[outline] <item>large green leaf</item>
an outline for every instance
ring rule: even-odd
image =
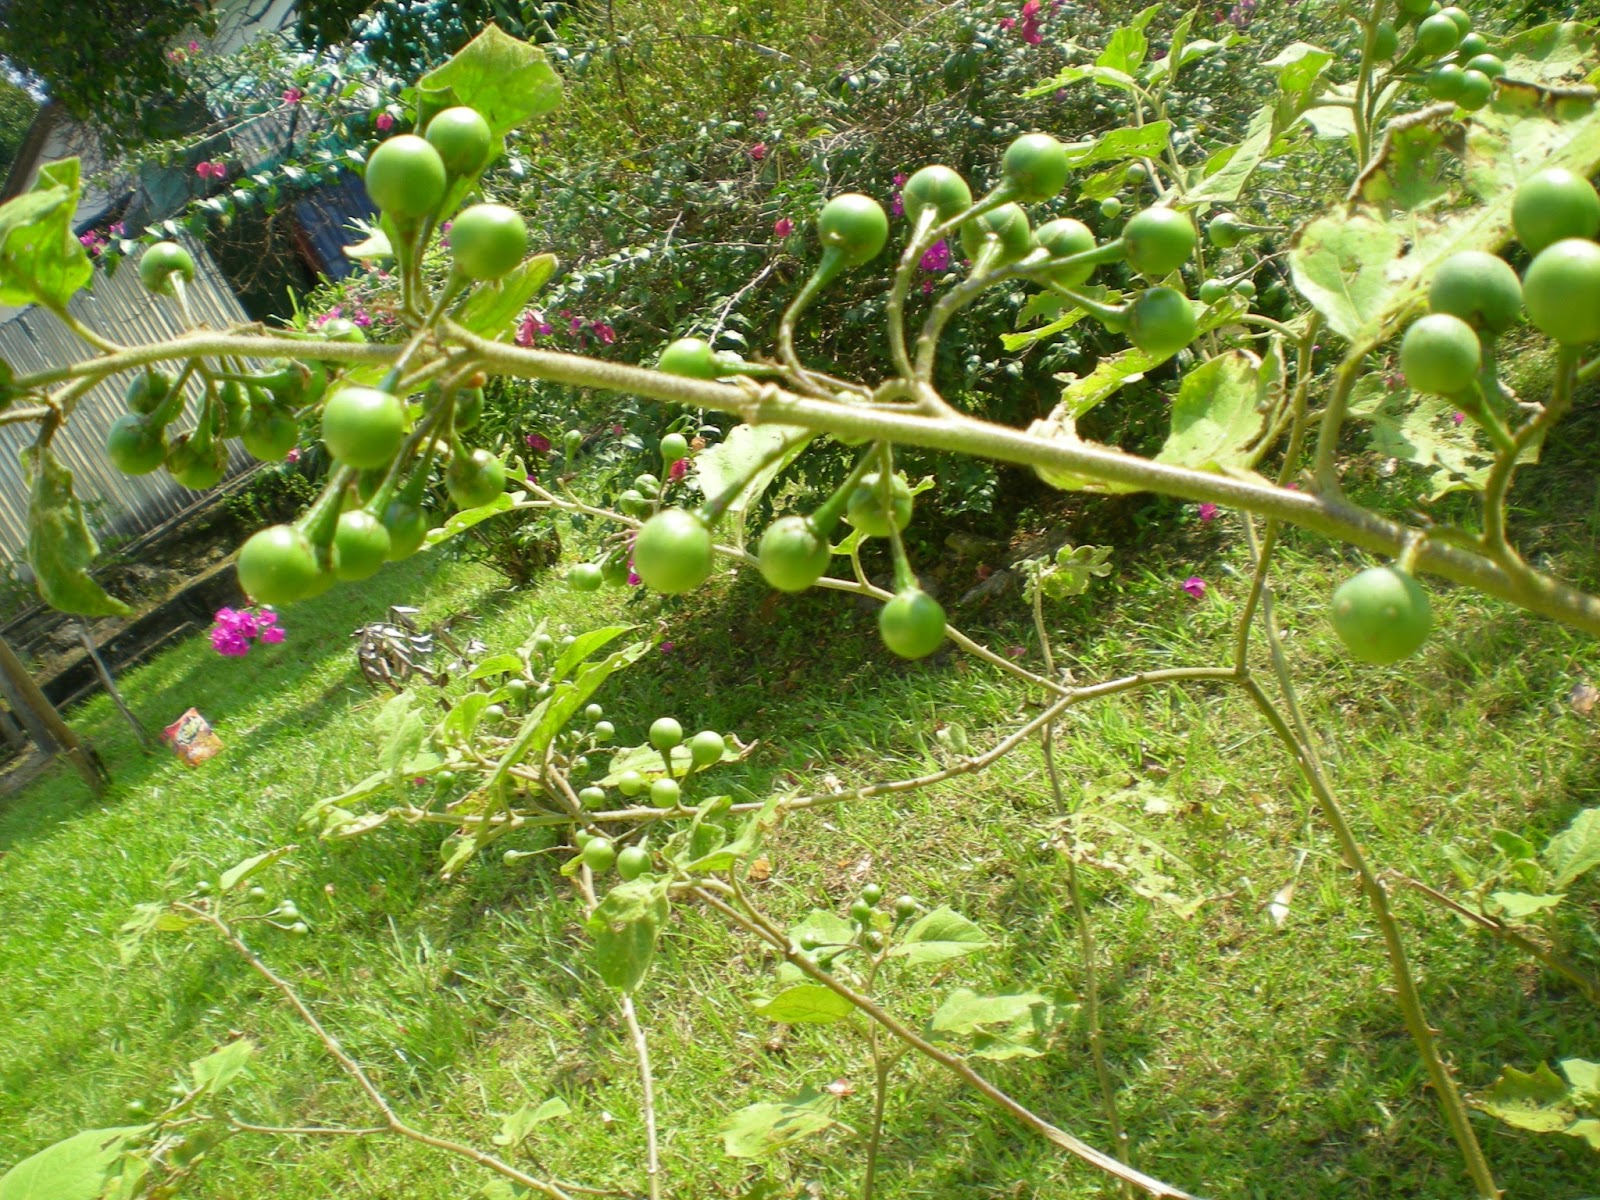
[[[1173,406],[1169,436],[1155,461],[1202,470],[1223,471],[1254,466],[1252,451],[1283,383],[1281,357],[1272,353],[1264,363],[1249,351],[1231,350],[1208,361],[1185,376]]]
[[[996,995],[982,995],[967,988],[956,988],[945,999],[930,1021],[930,1031],[944,1040],[958,1039],[972,1055],[993,1060],[1004,1060],[1019,1057],[1037,1057],[1072,1005],[1058,996],[1036,991],[1009,992]]]
[[[80,195],[79,160],[73,157],[44,166],[32,190],[0,206],[0,305],[24,305],[36,303],[59,309],[92,278],[93,268],[85,247],[73,236],[72,225]]]
[[[18,1163],[0,1177],[0,1200],[96,1200],[113,1174],[128,1142],[147,1132],[153,1126],[137,1125],[84,1131],[53,1145]]]
[[[935,965],[983,951],[993,945],[978,926],[950,908],[942,906],[918,920],[903,933],[888,952],[889,957],[904,958],[909,965]]]
[[[754,1011],[772,1021],[789,1024],[831,1024],[848,1017],[854,1009],[851,1002],[830,989],[819,984],[805,983],[789,987],[772,998],[754,1004]]]
[[[214,1093],[224,1088],[245,1069],[256,1050],[254,1045],[249,1039],[241,1038],[206,1056],[191,1063],[190,1068],[196,1089]]]
[[[1541,856],[1552,875],[1552,889],[1564,889],[1584,873],[1600,864],[1600,807],[1581,810],[1567,827],[1550,839]]]
[[[648,972],[660,932],[668,917],[667,881],[642,878],[620,884],[609,892],[587,921],[586,926],[595,943],[597,971],[604,982],[617,990],[632,993]]]
[[[1358,184],[1361,199],[1302,228],[1291,245],[1290,266],[1295,285],[1339,335],[1360,346],[1385,339],[1396,323],[1421,304],[1435,268],[1446,257],[1466,249],[1495,250],[1511,237],[1510,210],[1518,183],[1543,167],[1562,167],[1587,177],[1600,165],[1600,107],[1591,105],[1576,115],[1558,117],[1540,91],[1503,86],[1492,108],[1475,113],[1467,126],[1464,153],[1457,124],[1442,114],[1395,129]],[[1444,180],[1459,162],[1464,160],[1466,188],[1478,202],[1469,207],[1446,207],[1439,203]]]
[[[34,573],[40,594],[47,603],[61,611],[86,616],[127,616],[133,611],[124,603],[110,596],[86,571],[98,553],[98,545],[87,524],[83,507],[74,492],[72,472],[59,462],[50,446],[24,449],[22,459],[32,478],[28,516],[27,560]]]
[[[728,541],[742,549],[746,517],[779,472],[796,459],[815,436],[815,431],[783,425],[741,425],[730,431],[727,437],[717,445],[696,455],[693,462],[704,495],[709,498],[719,497],[734,489],[739,489],[726,508],[721,529]]]
[[[476,109],[487,120],[493,137],[500,138],[533,117],[553,111],[560,104],[561,82],[540,49],[507,34],[491,23],[447,62],[419,79],[419,124],[425,125],[437,112],[458,104]]]

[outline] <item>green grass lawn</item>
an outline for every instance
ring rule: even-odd
[[[616,677],[600,697],[626,746],[663,713],[760,742],[718,785],[756,795],[911,776],[952,761],[936,731],[955,721],[978,751],[1037,711],[1037,696],[991,667],[949,654],[905,665],[877,646],[873,608],[841,595],[774,596],[747,579],[665,606],[544,588],[512,593],[479,567],[416,562],[288,610],[286,643],[223,660],[198,636],[126,677],[126,698],[152,726],[195,706],[217,725],[223,755],[191,771],[164,752],[147,759],[103,698],[71,715],[110,763],[116,782],[96,799],[63,767],[0,807],[0,1164],[83,1127],[121,1124],[128,1102],[162,1094],[191,1060],[241,1032],[261,1047],[227,1109],[260,1124],[368,1122],[356,1089],[263,981],[213,939],[161,937],[122,967],[113,937],[136,903],[177,895],[255,851],[297,840],[302,847],[269,886],[294,898],[314,932],[304,940],[250,926],[246,937],[301,993],[416,1125],[489,1148],[502,1114],[559,1094],[573,1113],[524,1142],[516,1161],[544,1176],[642,1195],[643,1137],[638,1073],[614,999],[592,974],[581,912],[553,854],[502,863],[499,850],[548,848],[552,838],[515,835],[446,884],[437,877],[442,829],[394,827],[349,843],[322,843],[295,827],[300,812],[374,769],[373,719],[383,699],[360,681],[349,631],[394,603],[423,603],[425,620],[466,612],[491,649],[514,647],[540,623],[579,629],[618,618],[657,623],[671,649]],[[1106,1044],[1137,1166],[1204,1197],[1455,1200],[1469,1188],[1392,998],[1377,930],[1291,762],[1241,695],[1213,684],[1144,691],[1081,706],[1063,722],[1057,754],[1094,860],[1081,869],[1100,950]],[[1460,590],[1431,584],[1439,630],[1418,657],[1391,671],[1357,667],[1339,653],[1323,616],[1328,592],[1353,563],[1291,536],[1278,572],[1280,612],[1301,693],[1357,832],[1377,862],[1450,889],[1446,843],[1480,853],[1497,827],[1540,839],[1597,799],[1596,726],[1565,703],[1572,684],[1600,673],[1593,641]],[[757,900],[779,919],[848,906],[864,881],[959,909],[999,940],[997,952],[910,978],[882,1000],[917,1028],[952,986],[1057,988],[1077,994],[1082,977],[1054,803],[1037,747],[1028,746],[987,771],[920,792],[792,814],[773,840]],[[735,1108],[846,1080],[840,1128],[801,1144],[764,1170],[796,1195],[857,1195],[873,1087],[864,1038],[841,1027],[779,1029],[749,1010],[771,987],[775,961],[709,912],[680,906],[638,1004],[654,1060],[667,1196],[741,1196],[763,1168],[723,1157],[719,1125]],[[1117,553],[1113,575],[1048,613],[1060,660],[1080,683],[1154,667],[1223,663],[1248,572],[1236,516],[1203,525],[1169,505],[1133,500],[1143,540]],[[1396,898],[1430,1014],[1465,1089],[1486,1088],[1504,1065],[1600,1056],[1600,1016],[1568,983],[1405,893]],[[1009,1122],[935,1066],[905,1061],[893,1074],[878,1194],[885,1197],[1112,1197],[1113,1186]],[[240,1135],[216,1148],[195,1179],[194,1195],[293,1199],[470,1196],[490,1177],[472,1164],[392,1138],[292,1140]],[[1034,1110],[1099,1146],[1110,1145],[1082,1025],[1070,1022],[1044,1056],[979,1067]],[[1526,1200],[1577,1200],[1600,1190],[1600,1157],[1576,1139],[1533,1136],[1473,1117],[1502,1187]],[[1596,577],[1590,521],[1555,524],[1548,490],[1526,500],[1552,564],[1579,580]],[[1018,599],[985,612],[979,640],[1040,660]],[[1562,949],[1600,973],[1591,926],[1571,919]],[[1546,479],[1569,488],[1582,472],[1555,456]],[[1287,921],[1275,926],[1266,906],[1293,881]],[[1587,881],[1566,903],[1591,914],[1600,893]],[[1191,574],[1210,584],[1198,602],[1178,587]]]

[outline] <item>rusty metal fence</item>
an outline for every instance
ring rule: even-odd
[[[107,460],[103,447],[111,424],[125,411],[123,399],[127,376],[107,380],[81,399],[67,425],[57,434],[53,444],[74,475],[77,491],[99,536],[134,537],[160,526],[200,500],[203,494],[179,486],[164,470],[136,477],[121,474]],[[185,331],[176,306],[168,299],[152,297],[141,285],[135,264],[127,261],[112,277],[98,272],[91,291],[82,292],[69,304],[72,314],[102,335],[127,345],[149,344]],[[18,375],[89,358],[93,351],[46,311],[31,307],[0,321],[0,356]],[[22,562],[27,534],[28,481],[18,452],[35,436],[30,424],[0,426],[0,564]],[[187,295],[196,320],[218,329],[248,318],[203,245],[185,237],[197,269]],[[230,445],[228,479],[251,467],[255,460],[236,441]],[[194,423],[202,388],[191,383],[185,415],[178,423],[179,430]]]

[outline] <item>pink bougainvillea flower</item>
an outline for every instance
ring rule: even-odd
[[[1188,595],[1195,599],[1202,599],[1207,593],[1207,584],[1199,576],[1190,576],[1183,581],[1181,587]]]
[[[1456,426],[1460,426],[1465,421],[1465,414],[1460,411],[1455,411],[1452,418],[1453,422]]]
[[[689,458],[681,458],[674,461],[669,468],[669,477],[671,481],[677,481],[682,479],[687,472],[689,464]]]
[[[369,312],[363,308],[359,308],[351,319],[352,323],[360,327],[369,327],[372,323],[372,318]]]
[[[768,119],[768,113],[766,109],[759,108],[753,111],[752,117],[755,121],[764,122]]]
[[[1012,645],[1006,651],[1006,656],[1015,659],[1020,659],[1026,655],[1026,647],[1021,645]]]
[[[746,152],[751,161],[760,162],[767,156],[768,148],[764,142],[758,142],[748,148]]]
[[[190,40],[188,43],[187,48],[190,53],[198,53],[201,48],[199,42],[195,40]]]
[[[582,330],[583,324],[583,318],[573,315],[569,320],[569,332],[575,336]]]
[[[1203,522],[1208,522],[1214,519],[1219,509],[1215,503],[1205,502],[1199,505],[1198,511],[1199,519]]]
[[[624,426],[618,422],[611,427],[611,432],[613,436],[619,437],[623,435],[625,431]]]
[[[641,584],[641,580],[630,564],[630,568],[627,583],[630,586],[637,586]]]
[[[787,238],[793,232],[794,224],[790,218],[786,217],[780,217],[774,222],[773,229],[774,235],[779,238]]]
[[[260,641],[267,644],[277,644],[284,640],[284,631],[279,627],[273,626],[262,630],[260,637]]]
[[[529,433],[524,437],[525,443],[530,450],[540,454],[547,453],[551,450],[552,444],[549,439],[538,433]]]
[[[952,260],[952,255],[947,241],[941,239],[927,250],[920,261],[919,266],[921,270],[933,273],[942,273],[950,268]]]
[[[299,103],[304,95],[303,90],[297,87],[290,87],[282,93],[283,102],[287,105],[295,105]]]
[[[278,625],[278,615],[270,608],[235,610],[225,606],[215,614],[213,627],[210,632],[210,639],[215,650],[221,655],[229,657],[241,657],[248,654],[251,640],[258,640],[268,644],[276,644],[284,640],[284,632]]]
[[[392,115],[387,112],[384,112],[379,114],[375,121],[375,127],[380,132],[388,132],[393,128],[395,121]]]
[[[292,447],[287,453],[284,460],[286,463],[293,464],[298,462],[301,456],[300,451],[298,447]]]
[[[602,344],[609,345],[614,344],[616,338],[614,329],[606,322],[597,320],[591,323],[591,327]]]
[[[1006,31],[1015,28],[1017,22],[1015,18],[1007,17],[1001,19],[998,23],[1000,29]]]

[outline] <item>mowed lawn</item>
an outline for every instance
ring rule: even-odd
[[[104,698],[70,714],[112,765],[114,786],[96,799],[63,767],[0,806],[0,1165],[81,1128],[124,1123],[129,1102],[158,1100],[192,1060],[242,1032],[260,1048],[225,1109],[266,1125],[370,1123],[360,1095],[279,998],[226,947],[201,935],[159,937],[123,966],[114,939],[135,904],[177,895],[260,849],[300,843],[267,887],[294,900],[312,931],[304,939],[252,925],[245,932],[416,1125],[490,1149],[504,1114],[558,1095],[572,1108],[511,1154],[530,1172],[632,1196],[644,1191],[639,1071],[614,999],[594,976],[581,914],[552,835],[515,835],[447,883],[438,877],[443,828],[396,826],[348,843],[323,843],[296,825],[303,810],[373,770],[379,694],[359,678],[351,631],[397,602],[422,605],[424,623],[460,613],[490,650],[512,649],[542,625],[557,634],[626,619],[664,643],[598,696],[628,746],[661,714],[759,742],[747,760],[720,769],[718,788],[746,798],[909,777],[952,763],[951,724],[978,752],[1037,712],[1038,695],[993,667],[949,653],[906,665],[880,649],[872,607],[840,595],[776,596],[743,578],[669,604],[611,592],[579,597],[553,579],[516,593],[483,568],[423,559],[286,611],[287,641],[223,660],[198,636],[126,677],[127,699],[152,727],[194,706],[213,721],[226,749],[199,769],[142,753]],[[1468,1186],[1388,988],[1384,954],[1367,909],[1284,749],[1235,690],[1210,684],[1154,688],[1080,706],[1062,723],[1058,748],[1099,953],[1106,1049],[1135,1163],[1205,1197],[1456,1200]],[[1573,685],[1600,672],[1594,640],[1435,582],[1436,637],[1398,669],[1361,668],[1340,654],[1324,617],[1327,594],[1358,562],[1291,535],[1278,572],[1280,614],[1301,695],[1351,819],[1375,862],[1458,894],[1443,848],[1484,856],[1496,828],[1541,840],[1597,799],[1596,722],[1567,703]],[[666,1196],[737,1197],[766,1177],[785,1195],[858,1195],[873,1079],[862,1027],[776,1027],[750,1010],[773,986],[774,960],[707,910],[679,906],[637,1004],[653,1057]],[[885,983],[880,1002],[918,1028],[953,987],[1082,989],[1080,942],[1067,898],[1062,816],[1032,744],[985,771],[931,789],[793,814],[776,834],[752,896],[780,922],[819,907],[843,914],[865,882],[964,912],[998,943],[991,953]],[[1249,570],[1234,514],[1205,526],[1175,504],[1135,500],[1149,536],[1115,554],[1113,575],[1047,613],[1059,660],[1081,684],[1150,668],[1224,663]],[[1396,897],[1431,1018],[1466,1090],[1487,1088],[1504,1066],[1600,1055],[1600,1016],[1571,985],[1405,892]],[[1112,1184],[1011,1123],[935,1065],[902,1059],[892,1070],[878,1196],[1111,1197]],[[471,1163],[393,1138],[325,1139],[238,1135],[213,1149],[194,1179],[195,1196],[361,1199],[473,1195],[491,1176]],[[1079,1009],[1040,1057],[978,1066],[1033,1109],[1099,1146],[1111,1144]],[[1478,1114],[1473,1120],[1508,1196],[1568,1200],[1600,1192],[1600,1157],[1576,1139],[1521,1134]],[[725,1157],[720,1126],[735,1109],[839,1082],[838,1126],[762,1164]],[[1549,517],[1537,491],[1526,502],[1554,566],[1593,579],[1593,515]],[[979,638],[1037,669],[1039,651],[1020,599],[1009,598],[969,621]],[[1588,879],[1569,896],[1560,949],[1600,974],[1591,923],[1599,893]],[[1555,462],[1550,478],[1569,487],[1578,464]],[[1193,574],[1209,585],[1198,601],[1179,588]],[[502,861],[502,849],[551,852]]]

